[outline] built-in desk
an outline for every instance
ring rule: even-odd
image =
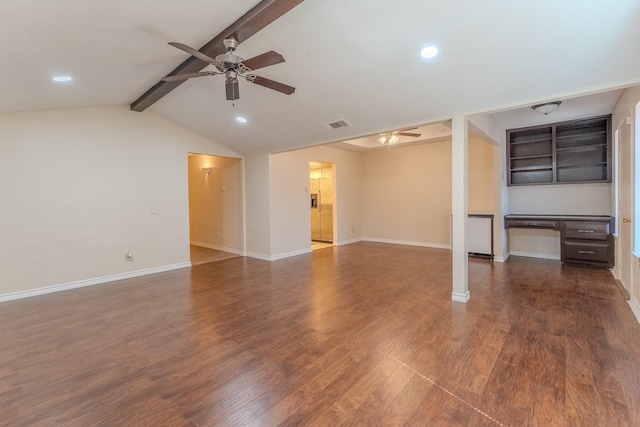
[[[613,238],[614,224],[614,218],[609,216],[556,215],[505,215],[504,220],[505,229],[513,228],[546,229],[559,231],[561,236],[561,261],[567,264],[577,264],[609,268],[614,266],[614,242]]]

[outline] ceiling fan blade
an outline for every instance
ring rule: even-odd
[[[197,50],[190,47],[181,43],[173,42],[169,42],[168,44],[179,49],[184,51],[201,60],[214,65],[219,65],[219,62]]]
[[[295,92],[295,88],[279,82],[266,78],[258,76],[254,76],[256,77],[251,82],[270,89],[278,91],[285,94],[290,95]]]
[[[274,51],[270,51],[254,57],[253,57],[242,62],[245,66],[251,70],[255,70],[280,63],[285,62],[285,60],[282,55]]]
[[[398,135],[414,137],[420,137],[421,135],[422,134],[416,133],[402,132],[398,132]]]
[[[199,72],[197,73],[191,73],[168,76],[161,79],[163,81],[169,82],[178,81],[184,80],[196,77],[200,77],[218,74],[220,73],[208,72]]]
[[[399,131],[400,132],[408,131],[411,130],[418,129],[418,127],[414,127],[410,128],[406,128]]]

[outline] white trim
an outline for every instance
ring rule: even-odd
[[[503,258],[504,257],[494,257],[494,261],[500,263],[504,263],[509,258],[509,254],[507,254],[507,256]]]
[[[244,256],[251,258],[257,259],[265,261],[271,261],[271,257],[269,255],[265,255],[256,253],[249,252],[245,252]]]
[[[560,260],[560,255],[550,254],[535,253],[529,252],[511,251],[509,255],[516,256],[535,258],[545,259],[556,260]]]
[[[425,242],[408,241],[402,240],[389,239],[375,238],[365,237],[360,240],[367,242],[385,243],[392,244],[404,245],[425,247],[450,250],[451,249],[450,245]]]
[[[464,303],[468,302],[470,298],[470,294],[468,290],[465,294],[461,294],[453,292],[452,295],[452,300],[455,302],[459,302]]]
[[[84,287],[102,284],[120,280],[164,272],[179,269],[192,267],[190,262],[180,263],[123,273],[72,282],[33,289],[5,294],[0,295],[0,302],[4,302],[19,299],[42,295]]]
[[[628,302],[629,305],[637,320],[639,324],[640,322],[640,304],[636,299],[632,297]]]
[[[353,239],[341,241],[340,241],[334,246],[341,246],[356,243],[361,242],[364,240],[361,238],[357,238]]]
[[[242,256],[244,255],[243,251],[231,248],[224,247],[200,242],[190,242],[190,245],[212,249],[226,252],[231,253]]]
[[[614,279],[618,280],[622,283],[621,279],[620,281],[621,275],[620,268],[618,265],[614,265],[610,270],[614,278]]]
[[[274,261],[282,259],[300,255],[307,254],[312,252],[312,250],[310,247],[305,249],[284,253],[270,256],[270,261]]]
[[[313,249],[309,248],[285,253],[274,255],[266,255],[248,252],[245,255],[245,256],[266,261],[274,261],[300,255],[311,253]]]

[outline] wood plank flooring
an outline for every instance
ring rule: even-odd
[[[190,245],[190,258],[192,266],[229,259],[239,257],[239,255],[229,252],[207,248],[200,246]]]
[[[0,426],[341,426],[640,426],[640,327],[608,271],[563,267],[559,262],[513,257],[503,264],[470,258],[470,301],[466,304],[451,302],[451,253],[442,250],[371,243],[359,243],[322,250],[272,263],[242,257],[144,277],[0,304]]]

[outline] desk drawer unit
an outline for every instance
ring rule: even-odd
[[[561,260],[566,263],[581,266],[590,266],[602,268],[609,268],[614,266],[615,255],[613,234],[614,228],[614,218],[609,216],[587,215],[527,215],[516,214],[505,216],[504,221],[505,229],[513,228],[544,229],[550,229],[560,231],[561,255]]]
[[[610,229],[610,224],[607,222],[593,222],[571,221],[566,221],[565,224],[564,235],[565,239],[577,239],[600,240],[606,241],[609,234],[611,234]]]
[[[557,230],[558,226],[557,222],[552,220],[532,219],[510,219],[505,224],[506,228],[527,228],[548,229]]]
[[[605,241],[600,243],[594,242],[587,242],[565,241],[563,242],[564,248],[564,258],[568,261],[575,261],[580,262],[580,261],[604,263],[609,263],[610,243]]]

